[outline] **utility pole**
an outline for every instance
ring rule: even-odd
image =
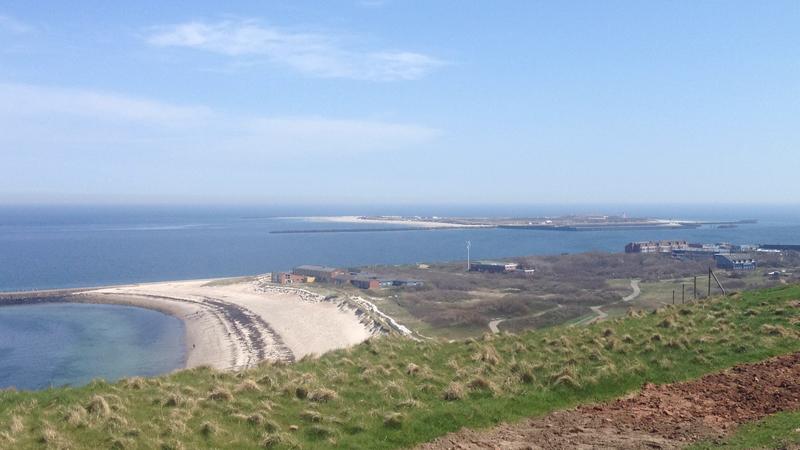
[[[469,271],[471,270],[470,251],[471,245],[471,241],[467,240],[469,241],[466,241],[467,259],[467,271]]]
[[[711,283],[712,271],[710,266],[709,265],[708,272],[708,290],[707,297],[710,298],[711,294]]]
[[[682,303],[680,304],[685,304],[685,283],[682,283]]]
[[[697,276],[694,276],[694,287],[693,296],[694,300],[697,300]]]
[[[672,295],[672,305],[675,305],[675,291],[673,288]]]

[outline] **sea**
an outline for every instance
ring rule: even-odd
[[[800,244],[800,208],[794,206],[668,205],[372,205],[338,206],[321,205],[281,206],[0,206],[0,291],[22,291],[248,275],[287,269],[300,264],[318,264],[343,267],[466,260],[466,241],[471,241],[471,258],[499,258],[523,255],[560,254],[598,251],[621,252],[629,241],[660,239],[680,239],[694,242],[750,244]],[[166,373],[183,365],[183,326],[177,319],[157,312],[124,306],[52,304],[0,307],[0,388],[39,389],[51,386],[84,384],[93,378],[116,379],[126,376]],[[568,214],[617,215],[703,221],[754,219],[757,223],[728,228],[707,225],[696,229],[571,231],[488,229],[404,230],[402,225],[391,225],[399,231],[373,231],[338,233],[271,233],[275,231],[295,230],[375,228],[375,225],[328,222],[313,217],[343,215],[397,215],[494,217],[527,217],[556,216]]]

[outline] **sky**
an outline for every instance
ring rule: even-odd
[[[800,203],[800,5],[799,1],[421,1],[401,0],[118,2],[76,0],[27,2],[0,0],[0,203],[130,203],[387,204]]]

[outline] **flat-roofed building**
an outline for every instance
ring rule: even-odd
[[[757,261],[751,254],[743,253],[732,253],[730,254],[719,254],[715,255],[716,264],[718,268],[730,270],[755,270],[757,267]]]
[[[514,271],[518,268],[519,264],[515,263],[504,262],[498,261],[487,261],[475,261],[470,264],[470,271],[484,272],[493,273],[499,273],[510,272]]]
[[[331,267],[315,265],[300,265],[293,269],[293,274],[316,278],[317,281],[326,282],[330,282],[339,275],[346,274],[343,270]]]
[[[382,286],[381,282],[378,278],[362,276],[356,276],[351,279],[350,282],[352,285],[357,287],[361,289],[377,289],[383,287],[389,287],[387,286]]]
[[[641,241],[628,243],[625,247],[625,253],[669,253],[678,250],[688,249],[690,244],[685,241],[661,240],[663,241]]]
[[[279,284],[291,284],[304,283],[308,281],[308,277],[292,273],[284,272],[274,272],[272,275],[272,282]]]

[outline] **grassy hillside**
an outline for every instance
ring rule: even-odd
[[[398,338],[374,339],[357,347],[288,365],[267,364],[237,374],[198,369],[151,379],[131,378],[112,384],[99,381],[78,389],[60,388],[37,392],[0,392],[0,447],[31,448],[293,448],[395,448],[413,445],[464,426],[479,427],[539,414],[580,403],[608,399],[636,389],[646,381],[659,383],[688,379],[737,364],[800,350],[800,286],[790,286],[713,300],[690,306],[667,308],[655,314],[640,314],[584,328],[559,327],[517,335],[493,335],[449,343],[437,341],[415,342]]]
[[[689,450],[697,450],[717,448],[733,449],[776,448],[800,448],[800,412],[783,412],[752,424],[744,425],[721,443],[701,442],[691,446]]]

